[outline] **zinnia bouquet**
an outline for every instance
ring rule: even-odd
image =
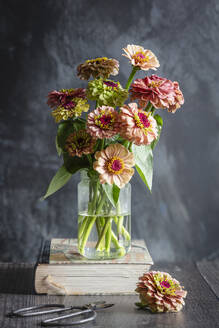
[[[161,116],[154,112],[158,109],[166,109],[173,114],[184,102],[183,95],[177,83],[153,74],[142,79],[136,79],[133,83],[133,78],[138,71],[156,70],[159,66],[159,61],[152,51],[147,50],[140,46],[128,45],[124,50],[124,56],[128,58],[132,66],[132,70],[125,87],[121,86],[120,82],[109,79],[110,75],[116,76],[119,71],[119,62],[115,59],[104,57],[87,60],[78,66],[77,71],[78,77],[83,80],[90,80],[86,88],[64,89],[57,91],[53,91],[48,94],[48,104],[52,109],[52,115],[58,125],[56,144],[58,154],[63,157],[63,164],[50,183],[45,198],[64,186],[76,172],[84,170],[89,181],[89,197],[87,209],[83,213],[79,213],[79,221],[78,242],[80,254],[85,254],[85,249],[91,233],[92,227],[96,225],[98,239],[95,245],[95,250],[103,254],[109,254],[112,246],[118,251],[116,256],[121,256],[125,254],[124,242],[130,244],[130,234],[124,223],[124,216],[121,209],[120,195],[134,174],[134,166],[149,190],[152,188],[153,160],[153,151],[159,139],[163,123]],[[94,101],[94,106],[89,110],[91,101]]]

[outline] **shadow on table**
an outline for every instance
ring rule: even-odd
[[[21,294],[35,294],[33,286],[34,286],[34,269],[33,265],[29,265],[25,264],[24,265],[14,266],[14,264],[6,264],[2,266],[1,265],[0,276],[0,293]]]

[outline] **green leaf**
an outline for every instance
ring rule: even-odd
[[[57,142],[57,135],[55,140],[56,148],[59,158],[61,156],[62,152],[62,150],[59,146]]]
[[[113,191],[112,189],[113,193],[113,199],[115,204],[117,204],[119,199],[120,191],[120,189],[117,185],[113,184]]]
[[[153,155],[152,150],[150,145],[142,146],[138,146],[134,144],[133,143],[132,150],[133,154],[134,152],[135,161],[136,165],[135,166],[141,178],[150,191],[152,190],[153,167]]]
[[[50,183],[46,193],[43,197],[45,199],[49,196],[51,195],[63,187],[70,179],[72,175],[72,174],[68,172],[64,166],[64,164],[57,172],[55,175],[52,179]]]
[[[57,143],[58,147],[62,149],[63,151],[67,151],[65,149],[65,143],[68,136],[75,131],[74,125],[72,121],[63,121],[65,122],[61,122],[58,126],[57,135]]]
[[[65,146],[66,140],[69,135],[70,134],[81,129],[84,129],[85,127],[85,122],[84,120],[80,118],[77,118],[73,120],[74,121],[70,120],[61,122],[58,126],[57,135],[57,143],[58,147],[65,151]]]
[[[152,151],[154,149],[160,138],[161,131],[163,126],[163,120],[161,116],[157,114],[154,117],[155,121],[156,120],[158,128],[158,135],[157,139],[154,140],[151,144]]]
[[[69,156],[68,153],[64,153],[63,155],[64,165],[67,171],[72,174],[76,173],[79,170],[85,168],[89,168],[89,162],[86,156],[78,157],[74,156],[74,157]]]
[[[110,185],[106,183],[102,185],[103,188],[109,200],[114,207],[116,207],[116,206],[118,202],[120,190],[120,188],[113,184],[114,185]]]

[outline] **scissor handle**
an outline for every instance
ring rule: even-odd
[[[24,308],[19,309],[11,312],[11,313],[8,315],[12,317],[14,316],[23,317],[36,316],[51,313],[64,312],[62,311],[66,310],[65,305],[61,304],[41,304],[43,305],[38,305],[30,307]],[[52,308],[54,307],[57,309],[43,311],[39,311],[29,312],[30,311],[45,308]]]
[[[80,311],[76,312],[65,315],[50,319],[47,319],[41,322],[41,326],[68,326],[77,325],[92,321],[96,318],[96,313],[94,310],[90,309],[83,309],[83,307],[72,307],[72,309],[77,309],[82,311]],[[75,316],[86,315],[84,314],[89,314],[91,315],[87,318],[82,319],[77,321],[73,321],[65,323],[61,322],[57,322],[68,318],[77,317]]]

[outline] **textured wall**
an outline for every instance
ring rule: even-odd
[[[121,56],[121,49],[128,43],[139,44],[153,51],[159,58],[161,66],[157,74],[179,81],[185,97],[185,105],[174,115],[163,112],[164,126],[161,139],[155,153],[155,160],[153,194],[148,193],[137,175],[133,180],[132,226],[133,236],[145,239],[155,261],[163,259],[169,261],[200,258],[218,250],[219,206],[219,183],[218,168],[219,138],[218,134],[219,120],[218,100],[219,50],[219,4],[217,0],[132,1],[66,0],[11,1],[1,2],[1,89],[0,152],[1,156],[0,181],[1,224],[0,229],[1,250],[0,261],[35,261],[41,238],[76,236],[77,223],[76,185],[80,178],[76,175],[65,188],[44,202],[38,200],[45,191],[48,183],[60,164],[54,145],[56,126],[46,105],[46,96],[49,90],[65,87],[78,87],[84,85],[76,76],[75,70],[78,64],[88,58],[105,55],[120,60],[121,67],[119,78],[124,85],[130,71],[130,66],[125,58]]]

